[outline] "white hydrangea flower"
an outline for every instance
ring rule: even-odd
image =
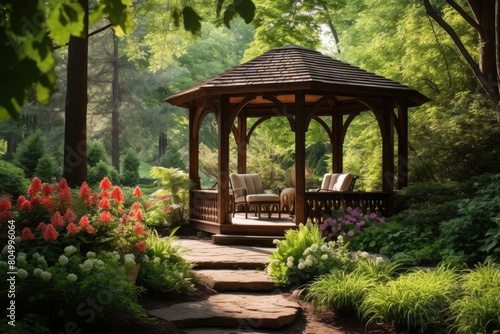
[[[333,248],[335,245],[336,244],[335,241],[330,241],[328,244],[329,248]]]
[[[384,263],[385,262],[383,258],[383,257],[378,256],[377,258],[376,256],[375,262],[378,264]]]
[[[35,252],[32,256],[33,259],[38,259],[41,255],[37,252]]]
[[[311,259],[307,259],[304,261],[304,265],[308,267],[311,267],[313,265],[313,261],[309,260]]]
[[[95,260],[94,265],[97,270],[101,271],[105,269],[105,262],[101,260]]]
[[[65,266],[69,261],[68,257],[64,255],[61,255],[58,260],[59,264],[63,266]]]
[[[125,257],[125,266],[127,269],[131,269],[136,263],[134,258],[130,257]]]
[[[18,264],[22,264],[26,263],[26,256],[24,255],[18,254],[17,258],[17,262]]]
[[[328,258],[328,254],[323,254],[321,257],[322,260],[327,260]]]
[[[22,268],[17,270],[17,277],[18,277],[23,280],[24,279],[28,276],[28,272],[24,269],[23,270]]]
[[[19,243],[23,240],[22,239],[20,236],[16,236],[18,237],[15,237],[14,242],[15,240],[15,244],[21,244]]]
[[[301,270],[305,268],[305,264],[303,263],[299,263],[298,265],[298,269]]]
[[[64,248],[64,252],[66,256],[69,256],[77,252],[77,248],[75,246],[69,245],[71,246],[68,246]]]
[[[310,251],[310,248],[309,247],[305,249],[303,253],[303,255],[308,255]]]
[[[322,252],[327,252],[329,249],[328,245],[324,244],[323,244],[320,249],[321,249]]]
[[[41,279],[46,282],[51,280],[52,274],[50,272],[44,271],[40,274]]]
[[[309,260],[314,261],[315,257],[312,255],[308,255],[306,258],[306,260]]]
[[[370,256],[368,252],[364,251],[360,253],[360,256],[364,259],[368,259]]]
[[[312,247],[310,247],[312,251],[316,251],[317,250],[319,246],[315,243],[312,245],[310,246]]]
[[[294,263],[292,262],[287,262],[286,264],[288,268],[292,268],[294,265]]]
[[[289,256],[287,259],[287,262],[294,262],[294,257],[293,256]]]
[[[45,256],[39,256],[37,259],[37,263],[41,264],[42,265],[47,266],[47,262],[44,257]]]
[[[76,274],[71,273],[67,275],[67,279],[69,282],[73,282],[77,281],[78,278]]]
[[[91,251],[88,251],[86,255],[87,258],[92,259],[96,257],[96,253]]]
[[[89,259],[87,260],[85,260],[83,264],[80,264],[80,269],[84,272],[88,272],[92,270],[93,268],[93,261]]]
[[[342,235],[338,235],[337,239],[339,242],[343,242],[343,236]]]
[[[35,268],[33,272],[33,276],[36,277],[40,277],[43,272],[43,270],[39,268]]]
[[[277,245],[282,241],[278,239],[273,239],[273,244]]]

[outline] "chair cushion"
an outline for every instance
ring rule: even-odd
[[[263,202],[275,202],[279,203],[280,199],[279,195],[275,194],[268,194],[264,193],[266,194],[255,194],[247,195],[247,201],[248,203]]]
[[[323,190],[330,189],[327,187],[329,187],[331,176],[332,174],[327,173],[326,175],[325,173],[323,179],[320,190],[321,189]]]
[[[343,174],[337,173],[333,173],[335,174],[331,174],[330,181],[328,185],[327,189],[331,191],[333,190],[337,190],[335,189],[338,179],[339,181],[339,177]]]
[[[337,191],[345,191],[349,190],[353,177],[353,175],[349,173],[347,174],[340,174],[332,190]]]

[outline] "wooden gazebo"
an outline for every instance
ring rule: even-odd
[[[286,117],[295,136],[296,184],[295,224],[305,223],[308,217],[321,217],[322,212],[345,205],[375,208],[389,215],[393,206],[392,198],[394,190],[407,186],[408,146],[408,108],[420,105],[429,100],[417,91],[393,81],[331,58],[316,51],[292,45],[272,50],[244,64],[237,66],[206,81],[168,97],[166,101],[171,104],[189,109],[189,175],[196,185],[190,195],[190,223],[194,228],[212,233],[268,235],[281,235],[288,224],[260,225],[237,225],[232,223],[230,213],[230,188],[229,175],[230,135],[234,134],[238,149],[238,173],[246,173],[246,146],[253,131],[260,123],[272,117]],[[307,192],[305,185],[305,138],[311,119],[319,122],[328,134],[332,143],[333,173],[343,172],[343,143],[348,126],[359,113],[370,109],[376,117],[382,136],[382,192],[345,192],[341,193]],[[216,190],[201,190],[199,174],[199,132],[203,119],[210,113],[214,113],[218,126],[218,186]],[[249,130],[247,120],[253,117],[258,119]],[[320,116],[331,116],[331,123],[327,124]],[[395,152],[395,134],[397,134],[397,152]],[[395,165],[395,153],[398,157]]]

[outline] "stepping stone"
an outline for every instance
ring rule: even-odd
[[[213,284],[212,288],[218,291],[236,291],[240,290],[247,291],[271,291],[275,289],[274,283],[265,271],[249,270],[214,270],[205,269],[201,270],[195,270],[195,274],[207,277]]]
[[[300,305],[293,301],[288,300],[279,294],[239,294],[225,293],[211,296],[208,300],[175,304],[165,308],[147,311],[151,315],[169,321],[179,328],[208,327],[257,328],[263,328],[276,329],[294,323],[300,311]]]

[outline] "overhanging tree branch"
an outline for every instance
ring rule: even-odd
[[[497,96],[495,88],[492,85],[487,79],[481,71],[478,64],[474,60],[463,44],[460,38],[450,25],[440,16],[438,14],[432,6],[429,0],[422,0],[427,13],[432,19],[440,25],[451,38],[473,72],[480,85],[488,96],[491,101],[497,101]]]
[[[473,18],[458,4],[453,0],[446,0],[447,3],[461,15],[468,24],[472,26],[475,30],[480,31],[480,26],[477,21]]]

